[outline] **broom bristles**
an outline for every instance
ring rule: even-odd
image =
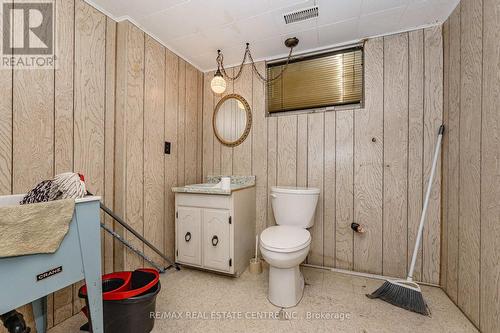
[[[393,283],[390,281],[386,281],[383,285],[371,294],[367,294],[366,296],[371,299],[379,298],[391,304],[407,310],[428,316],[430,313],[426,303],[421,292],[402,285]]]

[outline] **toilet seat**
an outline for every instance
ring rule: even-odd
[[[262,247],[270,251],[283,253],[299,251],[310,245],[311,241],[311,237],[309,231],[300,227],[277,225],[279,226],[273,226],[266,229],[261,233],[260,242]]]

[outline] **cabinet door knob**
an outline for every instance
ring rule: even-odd
[[[215,234],[212,238],[212,244],[214,247],[217,246],[217,245],[219,241],[217,236]]]
[[[191,234],[192,233],[188,232],[184,235],[186,236],[184,237],[186,242],[189,242],[191,239]]]

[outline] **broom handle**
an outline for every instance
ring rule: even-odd
[[[407,278],[407,281],[413,281],[413,277],[418,251],[420,247],[423,230],[427,211],[428,206],[433,182],[437,165],[442,139],[444,132],[444,125],[441,125],[439,129],[437,141],[432,164],[431,172],[423,206],[419,227],[417,234],[416,243],[413,252],[410,268]]]

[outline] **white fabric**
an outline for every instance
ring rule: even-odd
[[[62,200],[30,204],[0,207],[0,257],[8,257],[44,253],[53,253],[59,248],[60,244],[69,230],[69,225],[72,219],[75,203],[74,199],[66,199]]]

